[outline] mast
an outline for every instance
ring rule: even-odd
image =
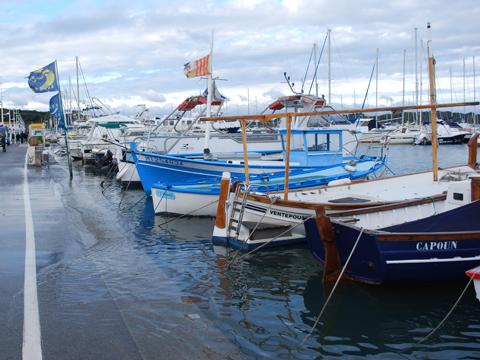
[[[418,77],[418,43],[417,36],[418,30],[415,26],[414,31],[414,37],[415,57],[415,104],[418,105],[419,103],[419,96],[418,92],[419,88]],[[419,126],[420,124],[418,114],[418,110],[415,112],[417,113],[416,120]]]
[[[57,62],[55,59],[55,67],[54,65],[55,73],[55,77],[58,83],[59,91],[59,101],[61,109],[61,115],[63,116],[64,124],[64,134],[66,147],[69,172],[70,179],[73,179],[73,170],[70,155],[68,141],[68,133],[66,127],[66,120],[64,108],[63,103],[62,90],[61,92],[60,80],[58,74]],[[57,127],[58,125],[58,118],[57,120]]]
[[[466,99],[466,72],[465,57],[463,57],[463,99],[464,103]],[[464,106],[464,110],[463,119],[465,122],[465,113],[466,109]]]
[[[209,74],[207,77],[208,85],[207,90],[208,88],[207,99],[207,109],[206,111],[207,117],[211,117],[211,110],[213,82],[212,71],[213,65],[213,49],[214,33],[212,29],[211,36],[211,43],[209,61]],[[204,155],[208,155],[210,151],[209,149],[210,133],[211,124],[207,122],[205,132],[205,136]]]
[[[402,88],[402,106],[406,105],[405,104],[405,77],[406,53],[406,49],[404,49],[403,52],[403,69]],[[404,124],[404,112],[402,112],[402,127]]]
[[[475,60],[475,56],[473,56],[473,64],[472,62],[473,68],[473,100],[475,103],[476,99],[476,77]]]
[[[421,105],[423,102],[423,98],[422,94],[423,90],[423,67],[422,63],[423,63],[424,50],[423,39],[421,39],[420,42],[420,62],[419,60],[420,71],[419,78],[420,76],[419,85],[419,104]],[[419,110],[419,122],[421,126],[423,122],[423,111]]]
[[[375,95],[376,93],[375,100],[375,107],[378,108],[378,68],[379,52],[379,48],[377,48],[376,51],[376,61],[375,65],[376,83],[376,88]],[[375,118],[377,121],[378,116],[376,113]]]
[[[475,56],[473,56],[473,93],[473,100],[475,103],[476,99],[476,81]],[[476,122],[476,120],[475,107],[473,110],[473,117],[472,121],[474,125]]]
[[[406,56],[406,49],[404,49],[403,52],[403,71],[402,96],[402,106],[406,105],[405,104],[405,74]]]
[[[314,62],[315,67],[317,63],[317,47],[316,43],[314,43],[313,48]],[[318,99],[318,79],[315,72],[315,94]]]
[[[78,56],[76,56],[76,76],[77,94],[77,121],[80,121],[80,100],[79,81],[79,65]]]
[[[328,103],[331,104],[331,29],[328,29]]]
[[[433,57],[432,45],[431,32],[431,28],[430,23],[427,23],[428,42],[427,40],[428,56],[429,83],[430,97],[430,104],[432,105],[436,104],[435,72],[435,61]],[[432,150],[433,180],[438,182],[438,155],[437,132],[437,124],[436,107],[432,107],[431,112],[431,134]]]
[[[450,97],[451,101],[449,102],[453,103],[453,87],[452,74],[452,70],[450,66],[449,68],[450,85]]]

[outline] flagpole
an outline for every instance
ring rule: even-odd
[[[64,134],[66,147],[67,155],[67,159],[69,171],[70,179],[73,179],[73,172],[68,143],[68,132],[66,126],[66,119],[63,104],[63,100],[61,88],[60,84],[60,80],[58,74],[57,62],[55,59],[55,73],[56,79],[58,83],[59,93],[59,101],[61,109],[61,113],[63,117],[64,123]],[[58,123],[58,118],[57,120],[57,125]]]
[[[211,117],[212,92],[213,90],[213,76],[212,71],[213,67],[212,62],[213,64],[213,50],[214,32],[212,29],[211,36],[211,43],[209,59],[209,74],[207,78],[208,79],[207,107],[207,117]],[[207,157],[210,152],[209,148],[210,136],[210,126],[211,126],[208,122],[205,129],[205,137],[204,156]]]

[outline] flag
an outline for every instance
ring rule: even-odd
[[[57,121],[57,127],[65,129],[65,122],[60,93],[55,94],[57,95],[52,96],[49,103],[50,111],[51,116],[55,118]]]
[[[52,91],[59,91],[59,85],[56,73],[56,63],[52,61],[52,63],[40,69],[31,72],[28,78],[28,84],[31,89],[36,93],[40,93]]]
[[[189,78],[201,76],[210,75],[211,74],[210,67],[210,54],[200,59],[190,62],[184,65],[184,72],[186,77]]]

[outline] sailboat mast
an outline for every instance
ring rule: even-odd
[[[453,89],[452,72],[451,67],[449,67],[450,86],[450,95],[451,101],[449,102],[453,103]]]
[[[317,46],[315,42],[313,45],[314,64],[316,67],[317,61]],[[315,94],[318,99],[318,79],[316,73],[315,74]]]
[[[430,97],[430,104],[432,105],[436,104],[435,72],[435,61],[433,57],[432,45],[431,28],[430,23],[427,23],[428,41],[427,40],[428,56],[429,83]],[[431,134],[432,150],[433,180],[438,182],[438,154],[437,131],[437,122],[436,107],[432,107],[431,112]]]
[[[76,56],[76,76],[77,94],[77,121],[80,121],[80,100],[79,81],[79,65],[78,56]]]
[[[420,69],[419,80],[419,104],[422,105],[423,103],[423,98],[422,94],[423,90],[423,67],[422,65],[424,57],[424,50],[423,39],[421,39],[420,42],[420,58],[419,65]],[[419,122],[421,126],[423,122],[423,111],[419,110]]]
[[[331,29],[328,29],[328,103],[331,104]]]
[[[207,112],[207,117],[211,117],[211,107],[212,101],[213,81],[212,72],[213,64],[213,49],[214,33],[212,29],[211,36],[211,43],[209,59],[209,74],[207,77],[208,81],[207,92],[207,107],[206,114]],[[205,136],[204,155],[209,154],[210,130],[211,124],[207,122],[205,130]]]
[[[414,31],[414,37],[415,57],[415,103],[417,106],[419,102],[418,89],[419,91],[418,74],[418,39],[417,32],[418,34],[418,30],[415,26]],[[418,114],[418,109],[416,112],[416,120],[418,125],[420,125]]]
[[[402,106],[406,105],[405,104],[405,77],[406,53],[406,49],[404,49],[403,52],[403,68],[402,87]],[[404,112],[402,112],[402,127],[404,124]]]
[[[376,82],[375,101],[375,107],[378,108],[378,68],[379,52],[379,48],[377,48],[376,51],[376,59],[375,66]],[[378,116],[376,113],[375,118],[377,121]]]
[[[466,100],[466,72],[465,57],[463,57],[463,102],[467,101]],[[464,105],[464,122],[465,120],[465,113],[466,109]]]
[[[475,103],[476,99],[476,77],[475,60],[475,56],[473,56],[473,100]],[[473,112],[473,124],[476,124],[477,120],[476,122],[475,106]]]

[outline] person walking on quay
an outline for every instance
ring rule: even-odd
[[[6,134],[0,130],[0,144],[2,148],[2,151],[5,152],[6,152]]]

